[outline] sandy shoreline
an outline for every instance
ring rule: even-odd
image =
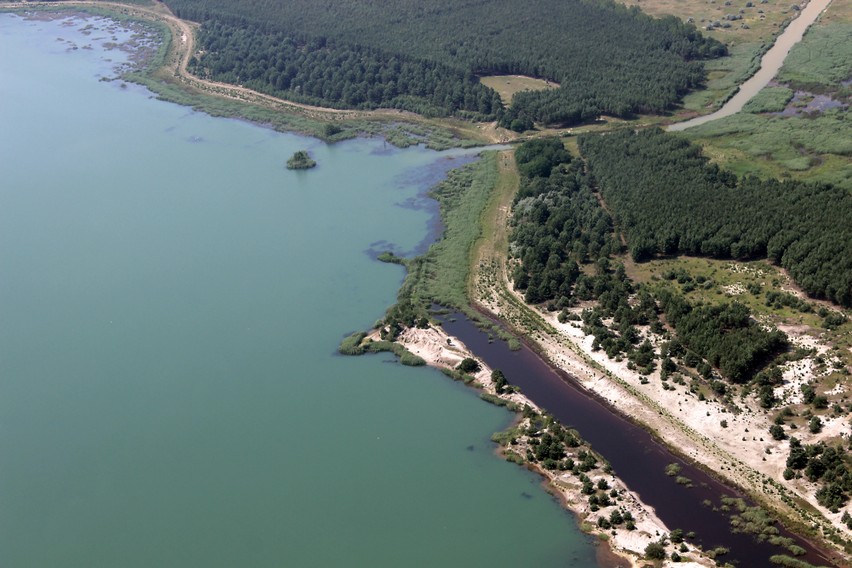
[[[525,466],[543,476],[549,489],[565,506],[575,514],[583,530],[595,535],[616,554],[600,551],[599,556],[607,566],[629,566],[635,568],[645,567],[644,550],[647,545],[670,533],[670,529],[656,515],[653,509],[643,502],[615,476],[598,472],[588,474],[594,482],[603,477],[609,486],[619,492],[621,496],[619,507],[630,512],[635,520],[636,530],[628,530],[622,526],[616,528],[602,529],[591,522],[599,516],[608,516],[611,508],[602,508],[598,514],[590,510],[587,497],[581,493],[582,483],[569,472],[550,471],[526,462]],[[436,326],[427,329],[413,328],[405,330],[396,340],[413,353],[424,359],[428,365],[438,368],[453,369],[465,358],[476,356],[461,342]],[[489,367],[480,361],[482,368],[476,373],[474,386],[486,393],[521,407],[526,405],[540,413],[539,407],[519,391],[497,395]],[[703,556],[690,544],[687,551],[680,554],[693,560],[675,563],[667,559],[663,564],[694,568],[714,566],[714,562]],[[522,455],[527,447],[524,440],[519,440],[519,444],[510,450]],[[530,422],[522,418],[519,425],[525,426]]]
[[[782,500],[785,496],[806,501],[821,511],[813,497],[815,485],[799,479],[792,487],[780,485],[789,443],[773,440],[766,434],[773,414],[762,411],[752,400],[744,402],[745,411],[734,416],[723,405],[690,397],[680,386],[669,392],[659,389],[659,375],[651,375],[649,385],[643,385],[638,374],[627,369],[626,362],[610,361],[604,353],[591,350],[591,341],[575,324],[557,322],[554,314],[539,314],[543,329],[524,330],[543,356],[553,365],[574,376],[582,386],[604,399],[614,408],[641,424],[683,455],[715,473],[731,484],[743,488],[762,503],[803,524],[827,522],[847,538],[852,538],[852,534],[840,520],[840,513],[814,517],[804,510],[792,508]],[[174,37],[182,40],[173,44],[174,54],[169,58],[170,68],[191,88],[205,88],[227,98],[287,106],[289,110],[299,106],[303,112],[335,112],[265,98],[248,90],[187,77],[186,62],[194,50],[192,26],[168,14],[146,8],[130,7],[98,2],[78,2],[82,5],[101,4],[160,21],[170,28]],[[449,337],[437,328],[408,330],[398,341],[433,366],[451,368],[470,353],[463,344]],[[593,533],[607,535],[610,546],[628,556],[631,566],[644,566],[647,562],[640,559],[645,546],[653,539],[647,535],[666,534],[670,531],[634,494],[637,531],[616,530],[616,534],[594,528]],[[585,496],[554,473],[537,468],[580,520],[589,513]],[[785,373],[785,384],[779,390],[779,396],[796,397],[798,385],[814,374],[813,366],[806,360],[790,365]],[[515,307],[502,295],[506,293],[492,281],[492,292],[486,300],[479,294],[477,300],[486,311],[507,320]],[[797,435],[807,444],[850,432],[848,423],[839,418],[827,421],[821,433],[813,436],[804,431]],[[495,393],[490,379],[490,369],[485,368],[476,375],[483,392]],[[520,393],[500,396],[515,404],[538,408]],[[674,566],[713,566],[713,561],[699,562],[670,564]],[[499,285],[511,291],[502,272]],[[725,428],[719,428],[723,419],[729,425]],[[0,4],[4,8],[25,6]],[[804,336],[793,340],[808,341]]]
[[[847,539],[852,538],[852,533],[841,520],[842,511],[833,514],[818,506],[814,494],[817,486],[802,478],[792,484],[782,480],[789,448],[789,440],[776,441],[769,435],[768,430],[777,411],[767,411],[760,407],[754,394],[736,401],[739,410],[736,414],[719,401],[698,399],[686,386],[676,385],[670,391],[660,388],[659,370],[643,380],[639,373],[628,368],[627,361],[610,360],[604,352],[592,350],[593,338],[582,331],[580,322],[558,322],[556,313],[541,312],[527,305],[506,279],[504,265],[491,262],[486,271],[481,265],[477,275],[476,294],[479,308],[485,313],[517,325],[515,331],[523,334],[549,364],[569,374],[583,387],[606,401],[609,405],[653,434],[672,450],[702,467],[728,484],[742,489],[763,507],[798,525],[836,531]],[[814,376],[813,358],[787,364],[785,368],[785,382],[775,391],[778,397],[793,403],[799,395],[798,386]],[[814,434],[800,428],[795,434],[806,445],[843,435],[852,436],[850,425],[841,417],[825,418],[822,432]],[[793,342],[816,348],[824,358],[827,351],[810,336],[786,329]],[[838,550],[833,558],[841,565],[848,565],[849,557]],[[662,340],[647,329],[640,330],[655,345]],[[828,543],[820,539],[815,545],[827,551]],[[799,505],[803,500],[809,507]]]
[[[556,313],[541,311],[527,304],[508,279],[511,268],[508,256],[511,204],[519,182],[511,155],[505,155],[499,164],[501,181],[493,201],[483,218],[491,236],[479,240],[472,254],[469,297],[479,311],[504,323],[517,334],[524,337],[537,353],[553,367],[570,375],[574,382],[605,401],[616,411],[644,428],[672,450],[730,486],[740,488],[762,507],[775,513],[790,528],[804,537],[802,527],[852,540],[852,533],[841,520],[842,511],[832,514],[817,505],[814,494],[816,486],[804,479],[797,479],[793,485],[782,479],[789,448],[789,440],[774,441],[768,431],[778,410],[768,411],[761,409],[754,394],[735,401],[737,413],[711,397],[696,397],[687,385],[671,384],[663,390],[658,370],[646,379],[630,369],[625,361],[610,360],[604,352],[592,350],[593,339],[585,335],[578,322],[559,323]],[[784,382],[774,394],[788,405],[799,396],[798,385],[814,377],[815,356],[785,365]],[[825,421],[822,433],[812,435],[806,427],[790,432],[808,445],[843,433],[847,439],[852,436],[851,427],[842,417]],[[827,347],[802,329],[784,329],[792,342],[816,349],[825,360]],[[815,546],[829,555],[840,566],[851,565],[849,556],[832,546],[826,538],[810,537]],[[655,345],[661,341],[646,328],[641,331]],[[826,360],[823,368],[829,368],[836,362]],[[574,309],[575,314],[583,311],[581,306]]]

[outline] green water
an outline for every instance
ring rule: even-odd
[[[333,146],[231,120],[217,119],[153,99],[142,88],[100,81],[125,54],[100,47],[112,36],[128,37],[96,19],[94,33],[83,34],[83,20],[32,21],[0,13],[0,471],[0,567],[17,567],[570,566],[594,566],[594,546],[577,530],[573,518],[540,489],[538,477],[495,457],[489,434],[506,426],[511,416],[433,370],[403,368],[386,356],[344,358],[334,353],[342,336],[370,325],[393,300],[402,276],[401,267],[377,263],[368,252],[393,244],[400,252],[415,250],[427,236],[434,210],[418,208],[425,186],[457,159],[421,149],[388,149],[380,140],[359,140]],[[307,172],[286,171],[283,163],[297,149],[309,149],[320,167]]]

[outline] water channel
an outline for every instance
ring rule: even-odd
[[[648,504],[652,507],[667,526],[696,532],[696,541],[706,550],[721,545],[731,550],[720,559],[740,566],[752,568],[775,567],[769,560],[769,556],[786,553],[781,548],[758,542],[750,535],[730,533],[730,516],[702,503],[707,499],[717,508],[722,496],[741,497],[738,493],[697,467],[675,455],[647,432],[577,385],[570,376],[552,368],[525,344],[520,351],[510,351],[505,342],[491,340],[487,334],[459,313],[444,318],[443,328],[451,335],[457,337],[492,368],[503,370],[510,383],[520,386],[523,393],[566,425],[575,428],[612,466],[616,474]],[[793,537],[809,554],[800,558],[816,565],[831,565],[825,556],[801,539],[783,530],[785,536]],[[692,480],[692,488],[678,484],[664,472],[669,463],[679,463],[682,475]]]
[[[736,94],[732,97],[718,110],[712,113],[668,126],[668,131],[680,131],[735,114],[741,111],[745,104],[767,85],[776,75],[781,68],[791,48],[801,41],[808,28],[815,22],[818,17],[830,4],[832,0],[810,0],[795,19],[794,18],[778,37],[772,47],[763,55],[759,70],[750,78],[742,84]]]

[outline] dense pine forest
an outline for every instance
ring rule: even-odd
[[[638,112],[662,112],[676,104],[685,92],[700,85],[704,76],[702,59],[725,55],[724,45],[701,36],[694,27],[673,18],[653,19],[641,12],[608,1],[492,0],[397,2],[322,0],[249,0],[237,3],[227,0],[168,0],[167,4],[181,17],[202,22],[200,35],[202,55],[193,62],[193,71],[223,81],[240,83],[287,98],[331,106],[359,108],[393,107],[440,115],[453,114],[500,119],[504,125],[522,129],[533,122],[571,124],[606,114],[625,117]],[[504,111],[495,93],[478,82],[478,75],[523,74],[558,82],[560,89],[518,95],[509,109]]]
[[[588,136],[580,139],[580,146],[607,206],[620,230],[625,234],[634,260],[643,261],[657,254],[683,254],[744,260],[766,258],[787,269],[794,280],[811,296],[827,299],[847,307],[852,306],[852,206],[852,193],[830,185],[747,177],[741,179],[709,163],[696,145],[658,130],[622,131],[603,136]]]

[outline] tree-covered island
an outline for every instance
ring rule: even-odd
[[[287,162],[287,168],[293,170],[309,169],[316,167],[317,163],[309,155],[307,151],[303,150],[299,150],[293,154],[293,155]]]

